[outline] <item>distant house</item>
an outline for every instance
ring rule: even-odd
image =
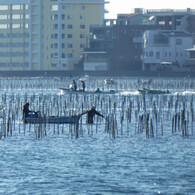
[[[86,71],[108,71],[109,67],[109,61],[107,57],[107,52],[101,51],[88,51],[90,52],[85,51],[84,54],[84,58],[85,60],[83,64],[83,70]]]
[[[193,45],[193,36],[183,31],[169,31],[162,30],[164,31],[154,30],[149,30],[151,31],[146,31],[143,35],[143,57],[142,70],[145,71],[151,71],[164,70],[168,69],[172,70],[183,67],[187,58],[188,58],[189,54],[184,51],[188,48],[191,48]]]

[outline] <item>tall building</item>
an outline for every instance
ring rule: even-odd
[[[36,70],[34,71],[43,70],[74,70],[76,65],[78,65],[83,53],[84,48],[88,46],[89,42],[89,28],[91,24],[103,24],[105,9],[104,10],[105,0],[0,0],[0,70]]]

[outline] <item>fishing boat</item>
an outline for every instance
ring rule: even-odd
[[[84,94],[114,94],[118,92],[114,90],[104,91],[99,90],[99,88],[94,91],[90,91],[76,90],[77,91],[70,89],[72,88],[59,88],[59,90],[60,90],[64,93],[69,93]]]
[[[143,89],[138,89],[138,91],[142,94],[170,94],[170,91],[168,90],[161,90],[149,89],[145,88]]]
[[[43,116],[45,117],[38,116],[34,114],[30,114],[28,117],[24,117],[23,121],[25,122],[23,123],[35,123],[35,124],[37,123],[42,124],[40,123],[45,123],[62,124],[68,123],[70,124],[74,124],[78,123],[81,115],[67,116],[60,116],[62,117],[56,116],[47,116],[49,117]]]

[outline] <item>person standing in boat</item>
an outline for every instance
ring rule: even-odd
[[[95,107],[92,107],[88,112],[87,110],[88,115],[87,113],[87,123],[89,124],[93,124],[93,119],[95,115],[96,115],[100,116],[104,118],[104,116],[100,114],[100,113],[95,110]]]
[[[76,91],[77,89],[77,85],[75,81],[76,80],[73,80],[72,87],[73,91]]]
[[[82,80],[81,79],[82,91],[85,91],[85,82]]]
[[[28,114],[31,112],[35,112],[33,113],[38,114],[36,112],[29,110],[29,104],[30,103],[26,102],[23,107],[23,117],[28,117]]]

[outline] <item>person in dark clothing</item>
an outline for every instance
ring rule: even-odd
[[[95,110],[95,107],[93,107],[86,113],[88,113],[87,118],[87,123],[89,124],[93,124],[93,119],[95,115],[96,115],[100,116],[104,118],[104,116],[100,114],[100,113]]]
[[[30,103],[26,102],[23,107],[23,117],[28,117],[28,115],[31,111],[32,112],[36,114],[38,113],[30,110],[29,109],[29,104]]]
[[[73,80],[72,87],[73,91],[76,91],[77,89],[77,85],[75,81],[76,80]]]
[[[85,83],[82,79],[81,81],[82,87],[82,91],[85,91]]]

